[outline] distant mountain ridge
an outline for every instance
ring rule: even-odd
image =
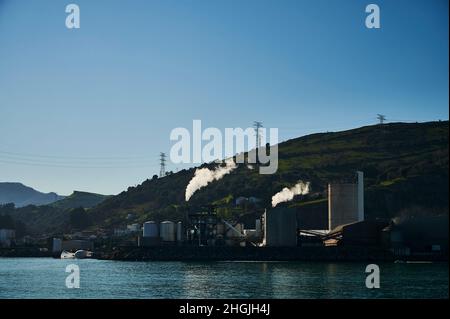
[[[29,205],[46,205],[57,201],[66,197],[62,196],[54,192],[47,193],[43,193],[36,190],[21,183],[15,182],[0,182],[0,204],[14,203],[16,207],[23,207]]]

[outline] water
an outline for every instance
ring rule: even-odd
[[[366,289],[365,284],[365,264],[360,263],[250,262],[136,262],[102,261],[90,259],[80,260],[62,260],[47,258],[0,258],[0,298],[231,298],[449,298],[449,272],[448,263],[420,264],[398,264],[390,263],[380,264],[381,289]],[[65,285],[66,275],[66,266],[73,263],[80,267],[80,289],[68,289]]]

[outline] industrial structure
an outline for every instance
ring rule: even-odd
[[[329,183],[328,188],[328,215],[319,214],[306,223],[302,221],[302,215],[298,213],[297,209],[279,206],[254,214],[255,221],[249,229],[244,226],[250,226],[248,222],[242,222],[226,220],[218,216],[213,206],[187,212],[183,221],[164,221],[160,222],[150,221],[144,223],[142,236],[138,240],[139,246],[177,245],[204,246],[241,246],[276,247],[294,247],[309,243],[316,242],[322,245],[336,245],[341,241],[343,234],[353,234],[361,229],[373,231],[377,226],[366,224],[357,224],[364,221],[364,185],[362,172],[357,172],[355,182],[339,183]],[[310,225],[317,225],[318,229],[310,229]],[[314,212],[305,212],[313,218]],[[326,209],[326,201],[322,207]]]
[[[161,152],[160,155],[160,172],[159,177],[161,178],[165,176],[165,171],[166,161],[166,154],[163,152]]]
[[[339,226],[365,220],[364,219],[364,177],[363,172],[357,172],[356,182],[346,183],[330,183],[328,186],[328,229],[331,231]]]
[[[296,211],[293,209],[279,207],[281,208],[274,208],[268,211],[266,210],[263,216],[264,232],[263,246],[274,247],[292,247],[297,246],[297,220]]]

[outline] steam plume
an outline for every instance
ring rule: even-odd
[[[276,193],[272,198],[272,207],[276,207],[279,203],[290,201],[297,195],[304,195],[309,193],[310,183],[309,181],[305,183],[301,181],[299,181],[294,187],[288,188],[287,187],[283,188],[280,192]]]
[[[211,182],[215,180],[219,180],[232,171],[238,166],[235,163],[232,158],[225,160],[226,167],[219,166],[215,169],[211,170],[207,168],[196,169],[194,176],[190,181],[186,188],[185,196],[185,200],[188,201],[195,192],[201,188],[206,186]]]

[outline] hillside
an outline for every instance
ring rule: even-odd
[[[53,192],[49,193],[43,193],[36,190],[30,187],[24,185],[20,183],[0,182],[0,204],[14,203],[16,207],[21,207],[29,205],[44,205],[49,204],[64,198],[64,196],[61,196]]]
[[[298,180],[311,181],[311,192],[314,196],[302,198],[302,202],[324,198],[327,182],[347,180],[359,169],[365,173],[366,202],[366,218],[384,217],[389,218],[405,214],[448,214],[448,121],[420,123],[395,123],[363,127],[346,131],[315,134],[289,140],[279,145],[279,169],[275,175],[260,175],[256,169],[251,170],[245,165],[240,165],[232,173],[200,190],[192,196],[188,206],[205,205],[215,202],[220,204],[221,213],[226,215],[243,213],[247,210],[233,207],[233,199],[242,196],[248,197],[253,196],[261,199],[260,207],[270,207],[271,197],[284,187],[294,185]],[[182,219],[188,205],[184,202],[185,189],[195,172],[194,168],[157,179],[147,180],[137,187],[130,187],[127,191],[106,200],[90,211],[91,218],[101,226],[124,225],[127,214],[131,212],[137,215],[136,221],[171,219]],[[289,204],[296,206],[298,198]]]
[[[50,206],[60,209],[67,209],[81,207],[86,208],[90,208],[95,206],[111,196],[79,191],[74,191],[72,194],[58,201],[52,203]]]
[[[28,234],[38,235],[54,233],[59,233],[72,230],[76,227],[71,222],[71,213],[78,210],[88,209],[102,202],[110,196],[78,191],[74,191],[71,195],[65,198],[47,205],[30,205],[15,208],[10,205],[0,205],[0,216],[5,215],[12,216],[15,221],[24,225]]]

